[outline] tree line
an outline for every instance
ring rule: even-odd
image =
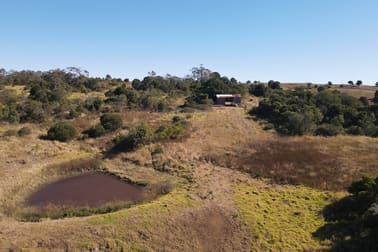
[[[195,106],[199,104],[212,104],[215,98],[215,94],[224,92],[241,93],[245,92],[245,88],[234,78],[228,78],[201,66],[192,69],[192,74],[184,78],[169,75],[165,76],[158,76],[153,71],[147,76],[141,80],[137,79],[130,81],[126,79],[112,78],[109,74],[105,78],[89,77],[87,71],[72,67],[65,69],[58,69],[46,71],[0,71],[0,120],[12,123],[23,122],[30,122],[41,123],[51,118],[66,119],[72,119],[84,113],[101,113],[102,110],[110,108],[113,112],[118,112],[122,109],[142,109],[161,112],[169,109],[169,104],[179,97],[187,97],[186,106]],[[107,91],[105,99],[97,97],[89,97],[83,101],[79,99],[72,99],[71,95],[75,92],[80,93],[101,92]],[[6,89],[7,86],[20,86],[29,94],[25,97],[19,94],[14,90]]]
[[[378,104],[369,104],[367,97],[360,97],[359,99],[335,90],[331,91],[323,87],[319,88],[317,94],[302,88],[297,88],[294,90],[282,90],[278,82],[270,81],[268,85],[260,84],[252,85],[249,90],[251,94],[263,97],[258,106],[251,110],[250,114],[255,116],[268,122],[267,128],[275,128],[277,132],[283,135],[302,135],[307,134],[329,136],[333,136],[339,134],[364,135],[378,137]],[[378,102],[378,90],[373,101]]]

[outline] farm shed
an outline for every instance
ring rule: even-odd
[[[241,95],[239,94],[217,94],[216,97],[216,105],[233,106],[237,105],[241,103]]]

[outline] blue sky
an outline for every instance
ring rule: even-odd
[[[92,76],[104,76],[109,73],[114,77],[131,78],[141,78],[153,69],[159,75],[171,74],[182,77],[189,73],[191,68],[200,64],[224,75],[242,80],[265,80],[273,79],[285,82],[325,82],[329,80],[338,83],[361,79],[367,84],[378,82],[378,0],[187,0],[0,0],[0,68],[19,70],[23,69],[42,70],[75,66],[88,70]]]

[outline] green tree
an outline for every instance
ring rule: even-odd
[[[268,87],[272,89],[281,89],[280,82],[278,81],[270,80],[268,83]]]
[[[258,97],[265,96],[268,90],[268,87],[263,84],[254,84],[250,86],[249,92],[254,95]]]
[[[211,77],[210,76],[212,72],[212,71],[206,68],[201,64],[199,67],[194,67],[191,69],[192,75],[193,80],[202,81],[206,80]]]

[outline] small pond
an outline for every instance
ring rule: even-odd
[[[26,202],[26,206],[35,206],[40,207],[48,205],[82,207],[86,206],[95,207],[114,202],[139,201],[143,196],[143,187],[141,186],[133,185],[122,181],[113,176],[100,173],[87,173],[84,174],[59,180],[44,186],[28,198]]]

